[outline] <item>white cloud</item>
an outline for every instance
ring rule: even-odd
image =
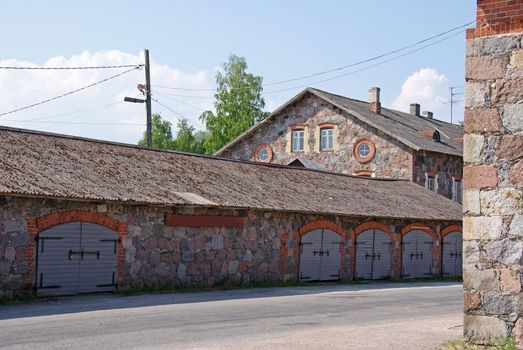
[[[449,100],[449,91],[450,81],[446,76],[431,68],[424,68],[419,71],[414,73],[408,77],[402,85],[401,92],[392,103],[392,108],[403,111],[408,112],[411,103],[420,103],[422,111],[432,111],[434,114],[434,118],[447,121],[450,121],[450,116],[449,105],[445,103]]]
[[[136,143],[143,133],[145,125],[86,125],[69,123],[110,123],[141,124],[145,123],[145,108],[144,104],[123,103],[123,97],[128,96],[140,97],[136,85],[144,82],[144,72],[142,68],[96,86],[42,105],[22,111],[0,117],[0,125],[48,131],[132,143]],[[126,69],[102,69],[92,70],[0,70],[0,114],[18,108],[32,104],[71,91],[121,72]],[[198,118],[202,110],[212,108],[212,98],[194,98],[165,95],[166,94],[210,96],[213,92],[171,90],[152,87],[154,98],[189,119],[196,128],[203,128]],[[66,67],[134,64],[143,62],[143,54],[132,54],[114,50],[90,53],[86,51],[70,57],[59,56],[50,58],[41,66],[48,67]],[[151,62],[151,84],[198,89],[207,89],[211,88],[206,71],[192,72],[184,72],[164,64],[155,63],[153,56]],[[179,116],[167,108],[153,102],[153,112],[159,113],[175,124]],[[0,60],[0,66],[39,66],[33,62],[12,59]],[[40,122],[26,122],[37,118]],[[80,111],[72,114],[62,115],[66,113]],[[104,106],[96,109],[90,109],[97,106]]]

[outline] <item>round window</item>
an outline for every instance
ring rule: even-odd
[[[256,147],[254,154],[255,161],[267,163],[271,161],[272,159],[273,154],[272,150],[268,144],[261,144]]]
[[[257,156],[260,161],[265,161],[269,158],[269,154],[266,148],[263,148],[258,151]]]
[[[372,160],[375,154],[375,145],[369,140],[360,140],[355,144],[354,149],[354,155],[358,162],[364,163],[368,162]]]
[[[360,157],[364,158],[368,157],[368,156],[370,153],[371,152],[370,147],[367,143],[362,143],[358,148],[358,153],[360,156]]]

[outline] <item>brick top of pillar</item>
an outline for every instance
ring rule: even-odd
[[[515,33],[523,31],[523,0],[478,0],[477,3],[476,28],[468,29],[467,32],[467,39],[471,39],[481,37],[502,34]]]

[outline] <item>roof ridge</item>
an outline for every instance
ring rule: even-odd
[[[250,165],[286,169],[297,171],[305,171],[321,173],[331,175],[362,179],[362,176],[333,172],[317,169],[287,166],[283,164],[266,163],[222,157],[204,154],[198,154],[174,150],[151,148],[147,148],[142,146],[114,141],[104,140],[64,134],[28,129],[9,127],[0,125],[0,131],[4,131],[21,133],[66,139],[99,144],[136,149],[148,152],[153,152],[173,154],[190,157],[203,158],[212,160],[239,163]],[[388,178],[372,177],[365,177],[364,180],[383,181],[404,181],[411,182],[407,179]]]

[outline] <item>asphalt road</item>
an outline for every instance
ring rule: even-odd
[[[462,332],[462,286],[456,283],[385,283],[364,285],[321,285],[312,287],[280,288],[188,293],[157,294],[136,296],[104,295],[74,297],[0,306],[0,349],[261,349],[433,349],[447,340],[460,337]]]

